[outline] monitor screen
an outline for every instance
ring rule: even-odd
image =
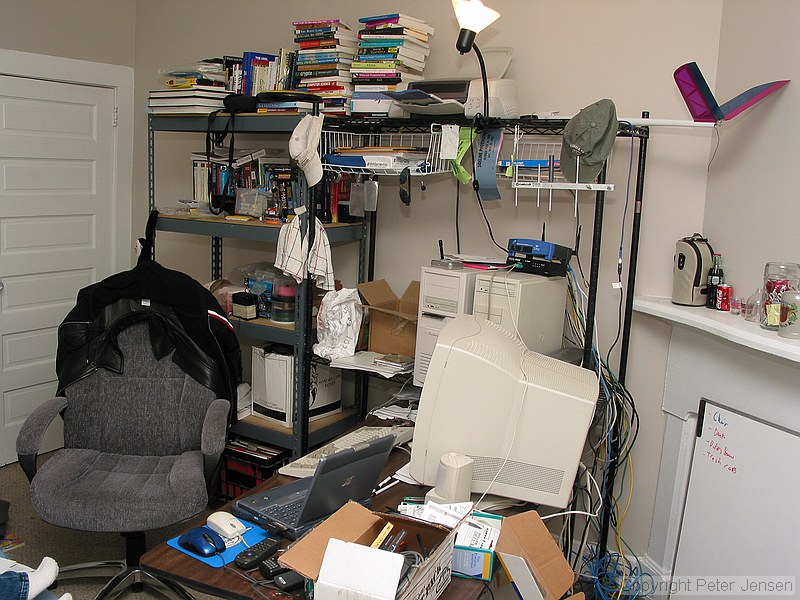
[[[562,508],[568,504],[587,434],[592,421],[599,390],[597,374],[581,367],[530,351],[514,334],[493,323],[471,315],[461,315],[449,321],[441,331],[431,359],[421,396],[412,449],[411,475],[426,485],[435,485],[441,455],[452,452],[473,458],[472,492],[492,494]]]

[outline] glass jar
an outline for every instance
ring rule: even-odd
[[[742,311],[747,322],[756,322],[760,323],[762,308],[762,289],[760,288],[748,297]]]
[[[762,297],[761,328],[775,330],[779,329],[781,306],[781,295],[786,290],[797,290],[800,283],[800,264],[785,262],[767,262],[764,269],[764,280]]]
[[[800,339],[800,320],[798,320],[798,309],[800,306],[800,291],[794,290],[785,290],[781,297],[781,304],[780,321],[778,335],[783,338],[794,339]]]

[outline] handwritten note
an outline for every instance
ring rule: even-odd
[[[702,448],[702,456],[713,464],[719,465],[719,468],[735,476],[739,471],[739,467],[736,462],[736,452],[731,442],[731,432],[729,428],[729,423],[723,412],[715,407],[709,407],[706,412],[704,423],[704,448]]]

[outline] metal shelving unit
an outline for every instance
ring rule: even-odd
[[[257,319],[252,321],[232,320],[238,334],[256,340],[290,345],[294,348],[295,368],[293,382],[295,404],[293,428],[267,427],[246,419],[231,425],[231,431],[266,443],[290,449],[295,457],[305,454],[310,446],[324,442],[354,426],[362,417],[365,393],[356,393],[356,408],[345,411],[340,415],[310,427],[308,420],[308,406],[298,399],[308,398],[311,356],[311,346],[314,340],[311,315],[313,282],[309,278],[298,286],[295,325],[275,324],[265,319]],[[157,224],[157,230],[210,237],[212,241],[211,258],[212,278],[217,279],[222,276],[222,245],[225,238],[276,244],[281,226],[256,222],[234,223],[221,218],[174,215],[161,215]],[[209,127],[208,118],[202,115],[180,116],[150,115],[148,121],[148,180],[149,204],[151,211],[156,205],[155,165],[156,161],[156,134],[160,132],[180,132],[204,134]],[[289,136],[299,120],[300,116],[279,116],[237,115],[235,123],[236,133],[246,133]],[[359,241],[359,280],[364,282],[366,275],[367,223],[325,225],[330,243]],[[301,176],[302,201],[309,207],[308,219],[313,219],[313,212],[305,179]],[[211,131],[222,131],[225,127],[228,115],[219,115],[210,124]]]
[[[324,139],[354,139],[357,144],[381,145],[388,140],[393,145],[401,145],[386,136],[419,134],[430,136],[437,126],[448,124],[485,128],[500,128],[518,138],[517,152],[522,152],[531,136],[561,136],[568,119],[483,119],[476,123],[459,115],[427,117],[417,115],[411,119],[391,119],[379,117],[333,117],[324,119]],[[593,366],[592,352],[605,192],[613,190],[613,184],[607,183],[605,166],[594,183],[577,185],[539,177],[526,179],[524,172],[517,172],[515,189],[529,187],[538,190],[569,189],[585,190],[595,194],[595,202],[586,321],[586,334],[583,351],[584,365]],[[617,136],[637,139],[638,143],[634,197],[633,225],[630,238],[627,293],[621,345],[620,379],[624,382],[628,351],[639,239],[649,127],[620,122]],[[212,236],[212,265],[221,265],[221,245],[224,236],[275,244],[279,230],[275,227],[225,223],[213,223],[175,218],[159,219],[158,230]],[[310,443],[315,444],[346,429],[361,418],[360,410],[343,420],[347,425],[334,425],[309,433],[306,410],[302,406],[294,412],[298,419],[291,435],[279,432],[264,433],[259,439],[304,452]],[[148,143],[149,198],[151,209],[155,203],[155,132],[163,131],[204,133],[208,126],[207,117],[200,115],[187,116],[150,116]],[[373,278],[377,212],[363,223],[338,227],[326,227],[331,242],[359,239],[360,243],[359,278],[362,282]],[[280,330],[257,323],[241,322],[241,334],[258,339],[294,343],[297,364],[308,364],[310,326],[300,326],[292,330]],[[236,115],[236,133],[290,134],[299,120],[299,116]],[[310,323],[310,297],[306,285],[300,285],[297,305],[308,309],[308,315],[298,315],[297,323]],[[301,367],[295,378],[295,398],[307,397],[307,376]],[[222,131],[227,120],[223,115],[211,123],[211,131]],[[237,424],[234,429],[253,438],[254,432],[249,426]],[[414,175],[449,171],[441,165],[434,170],[418,170]],[[367,397],[362,382],[357,385],[357,397]],[[392,170],[370,174],[397,174],[399,170]],[[326,170],[337,170],[331,166],[326,164]]]

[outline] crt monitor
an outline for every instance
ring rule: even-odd
[[[593,416],[599,390],[597,375],[592,371],[528,350],[516,335],[493,323],[471,315],[461,315],[451,320],[441,331],[431,359],[421,396],[413,441],[410,471],[414,478],[427,485],[435,485],[441,456],[451,451],[473,458],[472,492],[492,494],[560,508],[568,504],[586,438]]]

